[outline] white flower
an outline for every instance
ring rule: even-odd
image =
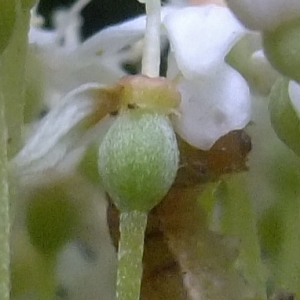
[[[266,31],[275,29],[279,25],[283,23],[299,17],[300,15],[300,0],[226,0],[229,6],[232,10],[243,23],[249,28],[255,30]]]
[[[182,116],[173,118],[175,127],[180,135],[191,144],[201,149],[209,149],[218,138],[233,130],[244,128],[250,120],[250,96],[248,87],[243,77],[227,65],[224,60],[226,55],[237,41],[245,32],[243,26],[237,21],[228,8],[214,5],[185,7],[178,9],[174,7],[166,7],[162,9],[162,34],[167,36],[171,44],[172,52],[170,56],[167,77],[177,81],[179,90],[182,95],[182,103],[180,108]],[[85,46],[90,46],[90,51],[96,51],[102,43],[102,39],[106,37],[107,47],[112,46],[117,40],[119,48],[127,46],[142,37],[145,26],[145,17],[139,17],[134,20],[108,28],[94,36]],[[111,40],[107,39],[108,35]]]
[[[187,79],[193,79],[200,76],[204,76],[213,75],[219,67],[220,63],[224,62],[224,58],[239,38],[244,34],[245,30],[234,17],[228,9],[224,7],[213,5],[188,7],[173,11],[166,15],[163,20],[163,24],[167,32],[176,60],[179,69]]]
[[[219,68],[217,73],[212,78],[208,77],[198,80],[188,80],[184,79],[178,84],[178,88],[182,95],[181,112],[182,116],[173,118],[175,128],[178,134],[192,145],[201,149],[207,150],[222,136],[233,130],[245,128],[250,119],[250,109],[249,92],[247,84],[244,80],[241,80],[241,75],[233,69],[223,64],[223,69]]]
[[[241,75],[225,63],[225,57],[237,40],[245,33],[244,29],[227,8],[213,5],[180,8],[166,7],[162,9],[162,35],[169,39],[171,46],[167,77],[175,82],[181,95],[180,115],[172,117],[174,127],[178,134],[192,145],[201,149],[208,149],[222,136],[233,130],[245,128],[250,119],[250,96],[248,86]],[[26,162],[26,168],[39,171],[39,160],[44,159],[43,169],[53,168],[76,143],[84,134],[78,134],[77,127],[94,117],[105,100],[101,94],[102,86],[98,84],[88,84],[76,90],[62,99],[62,106],[51,111],[41,123],[12,163],[16,166],[22,167],[22,162]],[[130,21],[102,30],[77,48],[74,52],[68,54],[70,62],[75,59],[74,64],[78,64],[77,59],[81,57],[95,57],[99,51],[106,60],[113,53],[118,54],[122,50],[142,38],[145,30],[145,16]],[[94,75],[92,82],[99,82],[99,78]],[[77,73],[82,70],[76,66]],[[89,129],[94,126],[89,123]],[[91,140],[89,133],[87,140]],[[62,144],[59,148],[56,144]]]
[[[179,73],[183,74],[178,81],[178,88],[182,97],[181,108],[182,116],[173,118],[176,130],[183,138],[195,147],[206,150],[210,148],[220,137],[233,130],[244,128],[250,120],[250,96],[248,87],[243,77],[224,62],[225,57],[237,41],[245,32],[243,28],[227,8],[213,5],[190,7],[176,11],[166,16],[164,23],[174,54],[178,69],[171,67],[168,74],[168,78],[175,78]]]
[[[29,51],[38,58],[38,60],[42,66],[43,74],[44,90],[43,101],[50,106],[57,103],[67,93],[83,84],[96,81],[105,84],[111,84],[126,74],[119,64],[124,58],[125,54],[119,52],[119,47],[114,48],[104,47],[108,44],[111,45],[109,37],[103,37],[99,46],[98,51],[92,52],[88,51],[90,41],[81,42],[80,33],[81,22],[80,11],[90,0],[78,0],[70,10],[62,10],[55,13],[55,30],[46,30],[41,28],[41,22],[31,22],[29,34]],[[33,21],[37,18],[33,16]]]

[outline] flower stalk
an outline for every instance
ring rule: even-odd
[[[5,101],[5,115],[7,127],[9,143],[8,148],[8,157],[10,158],[15,155],[20,148],[21,144],[21,134],[23,123],[24,102],[25,94],[25,69],[28,41],[28,35],[30,15],[30,9],[26,10],[22,9],[20,3],[17,7],[17,17],[14,30],[10,40],[10,42],[0,57],[0,89]]]
[[[222,224],[222,228],[225,234],[239,237],[241,245],[241,250],[238,261],[245,277],[249,283],[256,292],[257,299],[265,300],[267,299],[266,288],[266,280],[260,255],[259,242],[257,232],[255,215],[249,198],[245,190],[245,176],[236,174],[233,176],[228,176],[223,184],[219,187],[222,197],[224,214],[221,220]]]
[[[10,214],[10,200],[14,193],[13,189],[9,187],[8,160],[18,151],[21,144],[21,137],[23,122],[24,94],[25,92],[25,68],[28,43],[28,34],[30,14],[30,8],[26,9],[23,7],[21,1],[16,1],[15,9],[10,12],[16,16],[14,27],[11,31],[8,43],[0,56],[0,151],[0,299],[7,300],[10,298],[10,229],[11,225]]]
[[[4,110],[5,110],[3,93],[0,93],[0,145],[1,143],[0,152],[0,299],[7,300],[9,299],[10,291],[10,237],[9,198],[8,178],[7,155],[7,133],[5,115]]]
[[[135,211],[123,212],[120,215],[120,237],[118,253],[118,262],[117,285],[117,300],[140,300],[140,291],[142,276],[142,261],[144,246],[144,238],[147,222],[147,213]]]
[[[159,77],[160,59],[160,35],[161,13],[161,4],[160,0],[146,0],[145,5],[146,3],[146,11],[147,17],[146,30],[144,40],[144,45],[142,63],[142,74],[151,77]]]

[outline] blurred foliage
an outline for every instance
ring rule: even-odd
[[[31,243],[46,255],[52,255],[59,251],[62,246],[74,237],[79,221],[79,213],[76,206],[68,195],[63,186],[55,185],[50,185],[50,186],[36,190],[30,199],[27,211],[27,221],[26,223]]]

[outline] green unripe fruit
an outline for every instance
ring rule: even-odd
[[[298,81],[300,80],[300,21],[298,18],[297,20],[282,25],[277,28],[271,32],[265,32],[263,35],[263,39],[264,51],[271,64],[281,73],[286,76],[294,79]]]
[[[14,0],[1,0],[0,3],[0,55],[6,47],[12,34],[14,27],[16,16],[16,1]]]
[[[62,186],[54,185],[36,191],[30,201],[27,212],[27,228],[30,238],[31,243],[44,254],[51,255],[55,253],[67,242],[73,238],[78,224],[79,224],[79,213],[69,196]]]
[[[146,112],[137,108],[136,110],[128,111],[120,115],[107,133],[100,146],[98,163],[100,175],[106,190],[109,194],[116,205],[122,212],[135,210],[143,212],[147,212],[160,202],[170,188],[175,178],[178,167],[179,156],[176,138],[171,124],[168,118],[161,114]]]

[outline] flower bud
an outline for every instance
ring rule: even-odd
[[[100,174],[105,188],[118,208],[123,212],[136,210],[143,212],[147,212],[160,202],[170,188],[175,178],[178,167],[179,156],[176,138],[171,124],[168,118],[161,114],[146,112],[141,109],[137,109],[127,111],[120,115],[116,121],[107,133],[100,146],[98,164]]]
[[[229,7],[236,15],[239,20],[246,26],[250,29],[255,30],[265,31],[269,31],[274,29],[281,24],[299,18],[300,14],[300,4],[299,0],[234,0],[226,0]]]
[[[265,32],[263,36],[264,52],[267,57],[273,66],[282,74],[298,81],[300,80],[300,41],[299,37],[300,29],[300,22],[298,18],[296,21],[290,22],[278,27],[276,30],[269,32]]]
[[[300,157],[300,146],[299,142],[300,138],[300,129],[299,112],[297,112],[297,99],[291,99],[296,96],[290,92],[294,92],[295,95],[295,88],[287,79],[282,79],[277,82],[272,89],[270,97],[270,101],[269,108],[272,126],[278,137],[296,154]]]

